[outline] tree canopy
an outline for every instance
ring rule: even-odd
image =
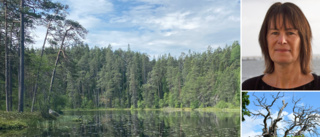
[[[97,107],[112,108],[150,108],[173,107],[189,107],[193,108],[204,107],[211,107],[228,108],[240,105],[239,78],[239,55],[237,59],[231,59],[232,52],[238,51],[239,45],[237,41],[233,44],[223,48],[219,48],[214,51],[210,50],[202,53],[191,53],[187,54],[183,53],[177,58],[170,55],[161,55],[153,60],[145,53],[134,52],[129,49],[125,51],[121,49],[113,50],[111,44],[106,48],[89,48],[89,45],[79,43],[69,47],[65,48],[64,53],[68,56],[62,59],[57,63],[55,81],[52,86],[52,94],[47,91],[50,84],[51,72],[55,65],[56,54],[60,49],[53,47],[45,48],[42,63],[39,79],[39,91],[38,100],[42,100],[50,94],[50,98],[53,109],[60,110],[65,107],[72,108],[93,108]],[[35,79],[37,67],[40,60],[41,49],[26,48],[26,79]],[[35,81],[26,81],[26,99],[25,106],[31,107],[32,92],[34,87]],[[39,110],[39,103],[34,105]]]
[[[251,116],[250,113],[250,112],[247,108],[247,107],[250,103],[248,92],[242,92],[242,121],[246,121],[245,120],[244,116],[247,115],[247,116]]]

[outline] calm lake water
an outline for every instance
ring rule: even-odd
[[[242,82],[249,78],[257,76],[262,75],[264,70],[264,60],[242,60]],[[320,60],[318,59],[316,59],[312,61],[312,70],[314,74],[320,75]]]
[[[193,111],[189,112],[181,111],[170,112],[160,111],[142,111],[119,110],[115,111],[90,111],[66,112],[55,121],[37,122],[34,127],[29,128],[19,131],[11,131],[1,132],[0,136],[10,136],[14,135],[23,136],[115,136],[119,137],[126,136],[144,137],[155,136],[176,136],[180,137],[187,136],[196,137],[200,136],[221,137],[238,137],[240,134],[240,118],[239,113],[222,113],[203,112]],[[76,122],[73,120],[81,117],[80,121]],[[9,133],[11,132],[19,132],[17,133]]]

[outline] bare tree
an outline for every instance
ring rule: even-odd
[[[267,104],[267,100],[265,96],[264,96],[260,98],[253,94],[254,97],[256,97],[256,101],[258,102],[253,102],[255,106],[261,107],[268,112],[265,114],[261,111],[256,112],[258,113],[254,113],[250,112],[254,115],[252,116],[261,116],[264,118],[263,122],[264,126],[262,130],[263,131],[262,135],[265,137],[277,136],[277,123],[282,120],[282,119],[281,115],[283,110],[287,105],[289,103],[285,103],[283,99],[282,103],[283,101],[283,105],[278,113],[278,117],[275,119],[274,120],[271,116],[271,108],[278,99],[284,96],[285,95],[280,95],[280,91],[276,96],[272,95],[273,100],[270,105]],[[271,123],[269,127],[267,122],[270,118],[271,122]]]
[[[253,95],[256,99],[254,100],[257,100],[253,102],[255,106],[262,108],[258,111],[250,113],[255,117],[263,117],[263,123],[262,136],[265,137],[273,137],[278,136],[277,131],[279,130],[283,130],[284,132],[284,137],[291,135],[295,136],[299,136],[305,134],[307,131],[311,134],[320,135],[317,130],[317,127],[320,126],[320,113],[319,109],[313,109],[310,105],[309,107],[303,106],[299,106],[298,103],[302,99],[300,98],[296,100],[295,101],[294,96],[292,100],[293,105],[294,105],[292,109],[294,118],[291,120],[284,120],[282,114],[283,110],[285,109],[288,104],[283,99],[282,102],[282,106],[278,108],[279,110],[276,118],[272,117],[271,107],[273,107],[276,101],[283,97],[284,97],[284,92],[281,96],[280,92],[276,94],[278,95],[272,95],[272,102],[267,103],[267,99],[264,94],[262,97],[259,97],[254,94]],[[280,121],[286,123],[286,127],[278,129],[277,125]],[[272,121],[271,122],[269,126],[268,125],[268,120]],[[266,112],[262,111],[264,110],[268,111]]]
[[[298,136],[302,135],[306,132],[319,136],[320,135],[317,130],[318,129],[316,128],[320,126],[320,113],[319,109],[313,109],[313,107],[311,106],[298,106],[297,103],[301,101],[301,98],[296,100],[293,97],[292,102],[294,104],[293,111],[293,116],[294,116],[293,120],[289,120],[285,121],[289,126],[285,128],[285,136],[290,135]]]

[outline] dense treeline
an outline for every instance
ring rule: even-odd
[[[64,107],[73,108],[131,108],[150,108],[173,107],[189,107],[193,108],[204,107],[228,107],[239,106],[240,99],[239,95],[240,55],[240,47],[237,41],[231,45],[213,50],[210,46],[205,53],[194,53],[190,51],[188,54],[183,53],[177,58],[170,55],[162,55],[152,60],[147,54],[131,51],[129,45],[127,51],[120,49],[114,51],[110,45],[106,48],[89,48],[89,46],[81,43],[69,48],[65,49],[63,58],[58,62],[55,79],[51,93],[48,92],[50,84],[51,72],[55,65],[56,56],[58,48],[51,47],[45,49],[42,60],[40,61],[41,49],[26,49],[25,57],[26,55],[25,107],[30,108],[32,101],[38,64],[42,62],[39,76],[38,93],[35,105],[36,109],[39,109],[48,95],[51,94],[50,103],[53,109],[60,110]],[[17,64],[13,62],[13,104],[17,102]],[[4,94],[1,94],[1,100],[0,104],[5,104]],[[1,105],[1,109],[5,109],[5,105]],[[2,77],[1,82],[3,86],[4,81]]]

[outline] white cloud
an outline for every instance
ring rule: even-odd
[[[208,45],[216,45],[223,46],[228,43],[230,44],[235,40],[239,40],[239,13],[230,7],[233,5],[222,4],[217,6],[217,4],[203,2],[203,3],[193,3],[189,5],[192,2],[180,3],[181,1],[170,2],[166,1],[162,2],[158,1],[143,1],[147,3],[135,7],[129,8],[129,11],[124,11],[120,16],[112,17],[109,21],[110,25],[115,26],[120,23],[123,26],[130,28],[137,28],[137,30],[129,31],[117,31],[117,35],[108,35],[102,40],[95,36],[95,41],[104,41],[110,43],[125,43],[126,46],[128,43],[132,46],[131,50],[135,48],[138,50],[146,51],[152,54],[164,54],[169,52],[177,56],[183,51],[186,52],[190,49],[197,52],[206,50]],[[127,36],[129,32],[131,35]],[[236,2],[233,6],[236,6]],[[153,4],[161,4],[159,5],[155,5]]]
[[[301,106],[299,107],[305,106],[304,103],[299,103],[301,104],[297,104],[297,106]]]
[[[72,0],[63,1],[59,0],[63,3],[70,5],[70,15],[67,17],[77,21],[90,31],[89,32],[85,41],[90,46],[104,47],[110,44],[116,49],[121,48],[125,50],[130,43],[132,50],[136,51],[145,52],[153,56],[170,53],[174,56],[178,57],[182,51],[187,53],[189,49],[196,52],[204,52],[210,44],[214,48],[228,44],[232,44],[233,41],[240,39],[240,6],[239,2],[234,0],[224,1],[211,1],[205,0],[201,1],[187,0],[177,0],[173,1],[167,0],[143,0],[129,1],[123,0],[119,1],[97,0],[98,1]]]
[[[162,30],[171,29],[184,29],[188,30],[195,29],[199,27],[199,23],[198,19],[195,18],[191,19],[185,19],[187,18],[186,16],[190,15],[190,12],[186,12],[182,13],[178,12],[176,13],[170,13],[165,16],[161,18],[157,18],[155,17],[150,19],[147,23],[156,25],[157,26]]]
[[[68,16],[67,17],[76,21],[77,21],[87,29],[91,30],[90,29],[98,27],[102,25],[103,25],[103,19],[100,17],[103,16],[113,11],[113,5],[110,1],[106,0],[96,0],[92,1],[82,0],[65,0],[67,1],[57,0],[62,3],[69,5],[70,12]]]
[[[66,0],[65,2],[68,4],[71,10],[71,14],[72,14],[76,16],[85,16],[99,14],[104,14],[113,11],[113,5],[110,1],[106,0],[96,0],[92,1],[84,0]]]
[[[262,128],[263,128],[262,124],[263,119],[261,118],[256,118],[256,119],[252,117],[244,116],[245,120],[246,121],[242,122],[242,135],[240,136],[245,137],[253,137],[257,135],[261,135],[262,133]]]
[[[41,26],[39,26],[38,28],[37,26],[36,32],[35,30],[32,34],[31,32],[32,36],[37,43],[36,43],[35,47],[42,47],[46,32],[47,31],[45,27]]]
[[[293,121],[294,120],[294,116],[293,113],[291,113],[288,115],[288,119]]]
[[[272,112],[274,113],[270,116],[274,119],[278,117],[278,115],[279,111],[275,111],[277,112]],[[288,115],[288,112],[284,111],[283,111],[280,116],[280,117],[284,117]]]
[[[255,137],[262,134],[262,132],[258,132],[250,131],[250,132],[242,134],[241,137]]]

